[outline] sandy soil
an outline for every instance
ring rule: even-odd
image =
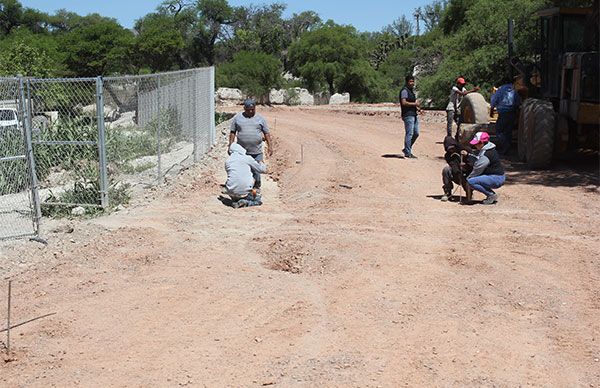
[[[168,185],[146,193],[146,199],[116,214],[95,220],[47,224],[49,246],[17,241],[0,246],[0,277],[13,279],[13,323],[53,312],[57,314],[12,330],[12,354],[0,363],[0,386],[283,386],[494,386],[600,386],[600,208],[597,163],[560,164],[551,170],[532,173],[515,163],[509,165],[508,184],[499,191],[500,203],[490,206],[440,202],[444,116],[429,112],[414,150],[418,161],[385,156],[402,150],[401,124],[396,114],[370,109],[364,112],[354,106],[348,109],[304,108],[258,108],[270,123],[276,142],[275,155],[269,161],[271,173],[263,188],[263,207],[234,210],[218,201],[219,183],[223,181],[224,140],[201,165],[185,171]],[[0,320],[6,316],[6,280],[0,289]]]

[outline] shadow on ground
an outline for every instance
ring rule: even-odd
[[[223,203],[223,205],[230,207],[233,207],[233,203],[232,199],[226,197],[222,195],[219,195],[217,198],[219,201]]]
[[[463,196],[458,195],[454,194],[456,195],[451,196],[447,202],[452,203],[456,203],[461,205],[470,206],[479,204],[483,204],[483,200],[468,200]],[[441,201],[442,195],[427,195],[426,197],[434,200]]]
[[[574,155],[567,159],[558,160],[552,163],[548,168],[539,170],[532,170],[527,167],[525,163],[519,162],[516,157],[511,156],[508,160],[504,161],[507,172],[507,182],[514,183],[533,184],[549,186],[581,187],[591,191],[597,191],[600,186],[600,161],[598,153],[590,153]]]
[[[405,158],[404,155],[400,154],[384,154],[380,156],[383,158],[396,158],[403,159]]]

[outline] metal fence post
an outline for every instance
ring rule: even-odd
[[[193,156],[194,163],[197,163],[199,160],[199,134],[198,111],[198,74],[200,73],[196,69],[193,74],[193,85],[192,89],[191,98],[193,102],[193,111],[190,113],[193,118],[192,129],[193,127],[193,141],[194,145]]]
[[[215,120],[215,100],[214,96],[215,90],[215,67],[211,65],[209,75],[209,88],[208,92],[209,96],[208,101],[209,106],[210,134],[210,139],[211,143],[208,147],[213,147],[216,143]]]
[[[108,189],[107,164],[106,155],[106,139],[105,134],[104,111],[104,91],[103,78],[100,76],[96,78],[96,107],[98,131],[98,146],[99,160],[100,184],[101,206],[105,209],[109,206]]]
[[[31,135],[31,114],[30,110],[31,106],[27,100],[30,99],[30,81],[27,79],[27,99],[25,93],[25,88],[23,78],[19,77],[20,108],[23,113],[23,129],[26,151],[26,156],[31,182],[31,189],[33,213],[33,222],[34,232],[36,237],[40,237],[41,208],[38,190],[38,184]]]
[[[161,153],[161,127],[162,123],[161,110],[161,77],[162,76],[158,75],[157,86],[157,126],[156,130],[157,150],[157,176],[158,184],[162,183],[162,176]]]

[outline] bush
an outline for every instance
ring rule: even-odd
[[[30,185],[28,164],[25,159],[10,160],[0,161],[0,195],[12,194],[24,191]],[[21,155],[25,155],[25,143],[23,138],[22,129],[16,127],[8,127],[0,128],[0,157],[12,157]]]
[[[282,83],[281,71],[283,67],[280,60],[273,56],[264,53],[243,51],[235,55],[232,62],[226,63],[218,67],[217,72],[217,85],[241,89],[245,94],[259,98],[265,98],[268,94],[271,88],[279,88]]]

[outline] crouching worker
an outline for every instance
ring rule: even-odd
[[[499,198],[493,189],[501,187],[505,182],[505,173],[498,153],[495,144],[489,141],[490,139],[489,134],[485,132],[477,132],[470,143],[476,150],[476,154],[468,154],[470,160],[473,164],[473,169],[467,179],[469,185],[473,189],[487,195],[482,204],[489,205],[496,203]],[[462,155],[467,155],[467,151],[461,151]]]
[[[229,148],[230,155],[225,163],[225,167],[227,174],[227,180],[225,186],[227,194],[232,198],[232,206],[236,208],[262,205],[261,197],[256,192],[253,188],[255,181],[253,173],[261,174],[266,173],[266,165],[262,162],[258,162],[252,157],[246,154],[246,150],[240,145],[236,143],[232,143]]]
[[[446,136],[444,140],[445,158],[447,164],[442,171],[442,177],[444,194],[440,200],[444,202],[452,198],[453,183],[460,184],[465,191],[465,193],[467,200],[471,200],[471,192],[470,187],[467,182],[467,177],[471,171],[472,167],[467,163],[463,163],[463,158],[460,153],[463,149],[455,139],[451,136]]]

